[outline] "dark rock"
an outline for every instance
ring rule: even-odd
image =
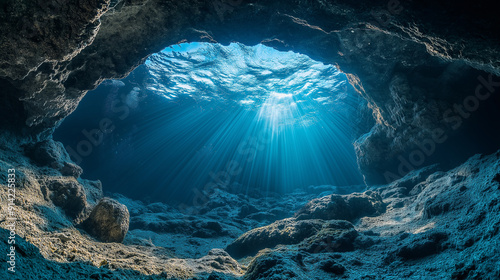
[[[392,183],[385,187],[379,188],[379,192],[382,198],[386,199],[392,197],[399,194],[399,197],[404,197],[409,195],[412,190],[414,191],[410,195],[416,195],[421,189],[414,189],[417,185],[425,181],[429,176],[437,171],[439,165],[432,165],[420,169],[411,171],[407,175],[400,179]]]
[[[463,263],[461,264],[457,264],[457,270],[451,274],[451,279],[456,280],[464,280],[468,278],[469,274],[471,274],[472,271],[476,270],[476,266],[473,264],[470,265],[465,267]]]
[[[451,201],[444,200],[446,201],[440,200],[435,199],[433,200],[429,200],[427,204],[424,207],[424,217],[429,218],[443,214],[450,211],[451,205]]]
[[[60,170],[61,174],[64,176],[71,176],[75,178],[79,178],[83,172],[82,168],[79,166],[73,163],[68,162],[64,162],[63,166]]]
[[[464,192],[461,187],[454,186],[453,188],[444,188],[441,192],[437,194],[433,197],[426,199],[422,206],[425,219],[426,218],[430,218],[441,215],[445,214],[453,210],[460,209],[466,202],[469,198],[467,192]]]
[[[347,204],[351,212],[351,219],[356,219],[365,216],[369,216],[382,214],[385,210],[385,205],[382,201],[382,199],[378,193],[370,191],[361,194],[357,193],[350,194],[345,197]]]
[[[346,269],[345,267],[337,263],[333,260],[327,260],[319,263],[319,268],[326,272],[331,273],[337,275],[342,275],[345,273]]]
[[[254,206],[250,204],[246,204],[242,206],[238,214],[238,218],[242,219],[246,217],[250,214],[252,214],[260,211]]]
[[[214,272],[212,273],[208,276],[207,280],[226,280],[227,278],[225,274],[224,273]]]
[[[86,194],[83,188],[77,181],[73,180],[59,179],[61,180],[54,180],[47,183],[46,196],[57,206],[61,207],[69,217],[76,218],[83,213],[81,212],[86,208],[87,202]]]
[[[494,178],[493,179],[495,182],[500,183],[500,174],[496,174]]]
[[[405,241],[405,245],[400,248],[396,253],[396,255],[406,260],[418,259],[426,257],[435,254],[439,252],[443,249],[442,245],[443,241],[448,240],[448,234],[441,232],[427,232],[420,234],[414,235],[409,238]]]
[[[181,217],[176,216],[169,214],[150,214],[146,213],[144,214],[132,217],[130,224],[130,229],[135,229],[148,230],[159,233],[174,233],[191,234],[198,229],[193,229],[193,224],[188,219]]]
[[[59,170],[63,176],[71,176],[77,178],[81,175],[83,171],[80,167],[75,164],[71,162],[70,158],[64,147],[62,143],[49,139],[32,145],[27,145],[25,148],[25,154],[34,161],[37,165],[42,166],[50,167],[54,169]]]
[[[208,238],[218,237],[222,236],[227,235],[227,232],[223,230],[223,229],[219,222],[213,221],[208,221],[200,223],[195,227],[199,230],[196,230],[192,235],[193,237]]]
[[[376,242],[373,238],[363,235],[358,235],[356,239],[355,238],[354,246],[357,248],[366,249],[376,244]]]
[[[50,166],[56,169],[62,167],[59,162],[64,156],[61,149],[61,146],[57,144],[52,140],[46,140],[26,147],[25,151],[26,155],[32,159],[37,164],[41,166]]]
[[[85,230],[102,242],[115,242],[122,243],[129,228],[129,213],[127,208],[125,205],[121,204],[115,200],[108,198],[103,198],[94,208],[88,218],[82,224]]]
[[[345,186],[336,186],[328,185],[312,186],[313,185],[306,187],[305,191],[310,194],[320,194],[328,191],[328,195],[331,194],[347,195],[356,192],[362,192],[367,189],[365,185]]]

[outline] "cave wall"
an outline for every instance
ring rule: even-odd
[[[404,175],[410,169],[437,162],[441,163],[449,145],[442,139],[458,137],[456,131],[479,126],[485,119],[464,116],[482,110],[488,110],[475,116],[485,115],[491,120],[497,118],[498,100],[493,97],[498,85],[500,70],[498,20],[489,1],[462,4],[451,1],[436,3],[429,1],[337,1],[309,0],[279,1],[257,0],[174,1],[156,0],[17,1],[2,1],[0,12],[0,24],[2,28],[0,48],[0,83],[2,87],[2,130],[15,132],[25,141],[39,141],[50,137],[55,127],[74,110],[87,91],[93,89],[105,79],[124,77],[150,55],[169,45],[189,41],[205,41],[226,44],[235,41],[250,45],[260,43],[282,50],[290,50],[306,54],[311,58],[336,65],[347,74],[351,83],[367,101],[376,123],[371,132],[359,138],[355,144],[359,165],[368,184],[382,184]],[[440,152],[427,153],[424,147],[430,140],[441,147]],[[482,104],[489,104],[488,108],[475,108],[476,99]],[[494,147],[497,134],[484,136],[489,139]],[[468,103],[468,107],[461,111],[453,106]],[[494,130],[486,126],[479,134]],[[425,158],[424,163],[417,157],[423,153]],[[484,151],[466,146],[471,151]]]

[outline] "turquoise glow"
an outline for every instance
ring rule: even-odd
[[[269,191],[288,192],[311,185],[362,185],[362,178],[359,172],[352,143],[360,134],[357,130],[361,112],[366,112],[366,104],[347,82],[346,77],[333,66],[315,61],[304,55],[291,52],[281,52],[262,45],[253,46],[194,43],[173,46],[155,54],[123,80],[107,81],[85,97],[75,112],[65,120],[56,136],[76,151],[80,142],[88,140],[82,131],[97,128],[103,119],[112,120],[114,132],[105,134],[100,144],[93,146],[92,153],[81,158],[85,178],[100,179],[105,189],[136,198],[148,197],[153,200],[190,203],[217,188],[231,188],[236,193],[264,192]]]
[[[149,72],[148,91],[166,98],[167,103],[177,104],[157,120],[163,129],[144,135],[143,147],[147,147],[154,162],[170,161],[161,185],[171,186],[170,190],[180,192],[187,186],[201,189],[209,184],[224,187],[241,186],[250,191],[254,189],[288,191],[298,187],[324,184],[341,185],[361,183],[361,177],[357,168],[352,143],[354,139],[352,124],[360,101],[347,82],[345,76],[332,66],[317,62],[304,55],[291,52],[281,52],[262,45],[250,47],[238,44],[226,46],[216,44],[194,43],[172,46],[149,58],[146,63]],[[175,157],[163,158],[165,154],[162,149],[176,149]]]

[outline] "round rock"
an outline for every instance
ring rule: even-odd
[[[124,239],[129,227],[129,222],[130,216],[127,207],[117,201],[110,198],[102,198],[92,211],[88,219],[83,224],[84,229],[100,241],[105,242],[114,242],[121,243]]]

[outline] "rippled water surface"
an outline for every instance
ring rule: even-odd
[[[88,176],[102,179],[106,188],[137,196],[148,196],[158,200],[167,199],[188,200],[206,187],[238,188],[242,192],[274,190],[284,192],[303,187],[326,184],[339,185],[358,184],[362,182],[357,166],[352,143],[357,136],[354,127],[364,104],[347,82],[345,76],[333,66],[312,60],[308,56],[292,52],[281,52],[262,45],[252,46],[233,44],[226,46],[204,43],[192,43],[172,46],[148,58],[145,64],[121,81],[107,81],[83,100],[76,113],[64,122],[57,134],[66,144],[76,147],[78,139],[85,139],[80,130],[97,125],[102,117],[111,119],[116,128],[112,133],[104,135],[103,143],[95,147],[91,155],[84,157],[82,164]],[[97,107],[101,106],[101,115],[89,117],[89,112]],[[78,114],[86,116],[87,121],[82,121]]]

